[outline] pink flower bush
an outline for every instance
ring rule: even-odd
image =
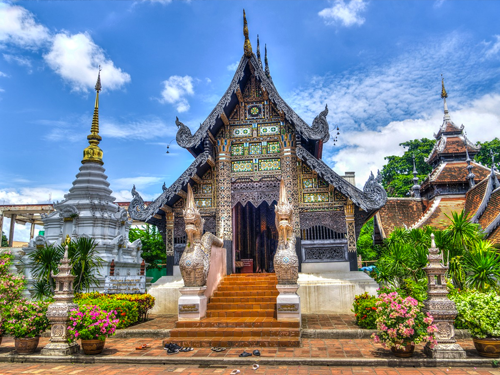
[[[431,347],[436,345],[435,333],[439,329],[433,324],[433,317],[428,313],[424,314],[421,310],[422,305],[415,299],[411,297],[403,298],[396,292],[387,293],[381,293],[377,302],[376,321],[379,333],[372,335],[375,343],[381,343],[384,347],[400,349],[409,344],[414,345],[424,342],[429,342]]]
[[[70,336],[70,342],[77,339],[90,340],[94,339],[105,340],[106,337],[114,335],[117,325],[119,321],[116,317],[116,311],[107,312],[94,305],[83,305],[76,309],[70,311],[70,320],[71,322],[67,329]]]

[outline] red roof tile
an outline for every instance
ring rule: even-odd
[[[378,211],[377,216],[378,223],[383,231],[383,236],[386,237],[397,227],[410,226],[414,224],[421,217],[425,210],[427,202],[419,199],[409,198],[388,198],[386,204]]]

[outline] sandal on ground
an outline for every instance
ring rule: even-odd
[[[229,374],[231,375],[235,375],[240,374],[240,370],[236,369],[234,370]]]
[[[238,356],[241,357],[247,357],[252,356],[252,353],[248,353],[244,351],[245,352],[243,352]]]
[[[253,370],[257,370],[259,367],[259,365],[258,364],[254,364],[252,367]]]
[[[253,353],[254,356],[260,356],[261,354],[259,350],[254,350]]]
[[[179,353],[179,350],[175,349],[175,350],[168,349],[167,352],[168,355],[176,354]]]

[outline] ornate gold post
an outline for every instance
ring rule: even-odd
[[[166,257],[166,261],[167,275],[173,275],[174,259],[174,221],[175,215],[173,211],[169,212],[166,212],[165,215],[166,224],[165,239]]]
[[[295,137],[291,134],[282,135],[282,140],[283,152],[281,169],[282,167],[282,174],[285,184],[287,194],[294,208],[300,207],[299,206],[298,177],[297,168],[297,159],[295,151]],[[295,237],[300,238],[300,218],[298,209],[293,210],[293,230]]]
[[[350,264],[350,271],[358,271],[357,264],[356,236],[355,224],[354,207],[353,203],[349,198],[344,208],[345,216],[347,232],[348,255],[348,259]]]
[[[217,237],[222,238],[227,252],[226,256],[227,266],[227,275],[231,274],[233,269],[232,242],[233,238],[232,221],[231,190],[231,169],[230,140],[223,138],[217,140],[216,171],[216,208],[216,231]]]

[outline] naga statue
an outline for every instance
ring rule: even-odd
[[[183,214],[185,222],[185,231],[187,235],[187,244],[179,262],[180,271],[186,287],[201,287],[205,286],[210,266],[211,250],[213,245],[219,247],[223,247],[223,240],[208,232],[203,234],[204,221],[195,203],[191,186],[188,183],[188,188],[186,204]]]
[[[278,280],[278,284],[297,284],[298,276],[298,259],[295,248],[296,240],[293,231],[293,206],[288,200],[284,181],[282,178],[280,185],[279,202],[275,208],[276,216],[276,225],[279,235],[278,245],[276,253],[274,257],[274,262],[275,272]]]

